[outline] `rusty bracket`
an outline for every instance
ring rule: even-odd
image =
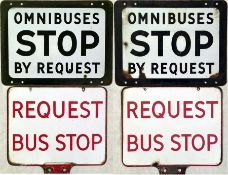
[[[74,166],[71,164],[45,164],[41,166],[43,169],[45,174],[69,174],[71,170],[71,168]]]
[[[157,167],[159,171],[159,174],[184,174],[186,173],[186,169],[189,167],[185,166],[160,166],[158,167]]]

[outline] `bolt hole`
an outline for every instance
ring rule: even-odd
[[[95,3],[90,3],[91,6],[95,5],[93,4]]]
[[[101,3],[102,6],[104,6],[104,3]]]
[[[9,82],[12,84],[15,82],[13,81]]]
[[[24,84],[24,81],[21,81],[22,84]]]
[[[167,171],[167,169],[165,168],[162,170],[165,174]]]
[[[135,84],[138,84],[137,80],[136,82],[135,80]]]
[[[207,81],[205,81],[204,84],[207,84]]]
[[[54,170],[50,167],[48,167],[47,170],[48,173],[50,173]]]
[[[94,81],[90,81],[90,84],[94,83],[92,82]]]
[[[102,84],[103,84],[103,81],[99,82]]]
[[[67,172],[67,169],[66,168],[62,168],[62,172],[65,173]]]
[[[216,82],[215,80],[215,84],[218,84],[217,80]]]
[[[182,170],[180,168],[177,170],[179,174],[180,172],[181,174]]]
[[[217,7],[218,6],[218,2],[216,2]]]
[[[205,3],[205,7],[206,6],[209,4]]]
[[[137,6],[137,3],[135,1],[134,5]]]
[[[21,3],[19,4],[22,6],[25,4]]]
[[[125,2],[122,4],[125,6],[128,4]]]
[[[127,81],[125,81],[124,84],[127,84]]]
[[[14,3],[10,3],[11,7],[13,4]]]

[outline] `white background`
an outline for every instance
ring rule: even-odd
[[[178,16],[177,12],[184,13],[188,14],[193,12],[196,14],[202,12],[206,14],[213,13],[213,16],[211,16],[214,20],[212,24],[206,24],[207,18],[205,14],[204,19],[205,24],[196,24],[198,23],[190,24],[187,23],[183,24],[165,24],[165,26],[162,22],[159,24],[153,24],[152,28],[149,20],[148,19],[148,24],[138,24],[137,22],[134,24],[129,24],[127,19],[127,22],[123,22],[124,29],[123,32],[123,42],[129,43],[129,47],[123,49],[123,69],[128,71],[128,63],[139,63],[141,64],[145,62],[144,71],[146,77],[151,78],[208,78],[215,73],[219,72],[219,32],[219,19],[218,17],[219,11],[215,8],[202,9],[198,8],[177,8],[179,9],[171,8],[152,8],[148,9],[144,8],[128,8],[122,12],[123,19],[128,18],[128,14],[132,12],[138,16],[137,14],[141,12],[147,14],[149,19],[151,13],[160,14],[160,21],[162,21],[162,13],[173,13]],[[197,65],[201,62],[208,63],[206,62],[214,63],[211,74],[208,73],[208,67],[205,67],[207,71],[203,74],[189,74],[189,68],[187,74],[182,74],[177,71],[177,75],[169,73],[169,66],[167,66],[167,74],[151,74],[151,63],[166,63],[169,65],[172,63],[181,63],[181,62],[190,64],[191,63],[197,63]],[[182,57],[175,55],[172,49],[171,44],[173,35],[178,31],[183,31],[187,32],[191,39],[191,48],[188,54]],[[195,56],[195,31],[198,30],[207,31],[211,33],[213,37],[213,44],[207,49],[201,49],[200,56]],[[150,50],[148,54],[144,56],[140,57],[135,56],[130,53],[133,48],[137,51],[142,51],[143,47],[136,45],[131,42],[131,35],[138,30],[142,30],[148,32],[149,35],[146,37],[136,37],[141,41],[145,41],[150,46]],[[157,36],[151,36],[151,31],[170,31],[170,36],[164,36],[163,43],[163,56],[158,56],[158,41]],[[186,42],[183,37],[179,37],[177,41],[177,46],[178,50],[183,51],[185,48]],[[131,74],[133,78],[139,78],[139,71],[135,72],[137,73]],[[201,37],[201,43],[207,43],[207,37]],[[196,66],[196,71],[201,69],[198,70],[198,66]],[[187,22],[189,20],[186,16]],[[159,72],[161,72],[159,68]]]
[[[85,88],[84,90],[81,88],[10,88],[9,93],[9,154],[11,163],[28,164],[44,164],[52,162],[72,162],[76,164],[103,164],[105,160],[105,153],[106,137],[105,133],[106,125],[106,91],[102,88]],[[33,134],[37,134],[37,138],[38,136],[46,133],[49,137],[44,139],[50,145],[46,151],[41,151],[37,149],[40,145],[43,149],[45,147],[37,140],[37,148],[33,151],[28,151],[25,147],[20,151],[13,151],[13,134],[20,134],[24,137],[23,142],[25,145],[25,134],[29,134],[29,144],[30,146],[34,144],[33,139]],[[76,138],[73,139],[73,151],[70,151],[69,146],[69,138],[59,138],[66,144],[66,148],[62,151],[57,151],[56,148],[62,148],[62,145],[56,142],[56,136],[60,134],[77,134],[77,139],[80,134],[86,134],[90,138],[88,150],[84,151],[79,150],[76,145]],[[80,108],[81,102],[86,101],[90,103],[90,105],[84,105],[90,112],[89,118],[84,118],[80,117],[76,118],[69,118],[68,103],[70,101],[76,101],[79,103],[72,106],[77,108],[77,111],[72,112],[72,115],[86,115],[85,111]],[[50,106],[50,113],[49,118],[41,118],[38,116],[36,111],[38,103],[45,100]],[[36,115],[36,118],[25,118],[26,114],[25,105],[26,107],[26,101],[32,101],[30,100],[37,102],[29,107],[35,107],[35,112],[30,112],[30,115]],[[13,114],[13,101],[20,101],[23,105],[22,113],[23,117],[21,119],[17,111],[14,119]],[[65,109],[64,116],[60,118],[53,117],[53,101],[56,101],[56,109],[58,114],[61,114],[61,102],[65,101]],[[92,141],[92,134],[99,134],[102,138],[102,142],[99,144],[95,144],[95,149],[93,152],[91,143]],[[96,109],[95,104],[91,104],[92,101],[100,101],[104,103],[98,105],[98,118],[96,118]],[[85,149],[87,143],[83,137],[82,137],[79,142]],[[41,114],[47,113],[47,107],[44,105],[41,109]],[[97,136],[95,141],[98,141]],[[44,96],[43,94],[49,94]]]
[[[219,164],[221,156],[221,97],[219,89],[211,88],[200,88],[200,91],[195,88],[170,88],[161,87],[157,88],[128,88],[124,90],[123,115],[124,134],[123,160],[126,165],[150,165],[158,161],[160,165],[214,165]],[[217,143],[212,145],[210,151],[207,151],[205,146],[201,151],[194,151],[191,143],[192,137],[197,134],[201,134],[207,141],[207,134],[215,134],[218,139]],[[205,116],[202,118],[195,117],[195,114],[200,116],[200,113],[194,106],[197,101],[216,101],[219,103],[214,105],[213,119],[212,117],[210,105],[206,104],[204,105],[200,105],[205,111]],[[171,148],[177,148],[177,145],[169,139],[175,134],[192,134],[188,142],[188,151],[183,150],[185,146],[184,138],[175,138],[174,140],[178,141],[181,145],[180,151],[172,151]],[[151,111],[152,105],[156,101],[162,101],[165,107],[163,118],[155,118]],[[127,150],[129,143],[127,137],[132,134],[138,137],[138,150],[131,152]],[[186,105],[193,109],[185,113],[188,115],[193,115],[193,118],[184,118],[183,111],[184,113],[183,101],[193,101],[193,105]],[[131,101],[136,102],[137,104],[136,114],[138,117],[137,119],[131,111],[129,116],[128,111],[127,103]],[[144,148],[148,148],[148,134],[152,135],[151,139],[152,147],[149,151],[143,151],[140,146],[141,141],[140,136],[143,134]],[[164,138],[158,138],[159,141],[163,143],[164,147],[161,151],[154,151],[153,148],[160,148],[160,146],[153,141],[153,137],[157,134],[161,134]],[[142,108],[141,101],[148,101],[151,103],[144,105],[145,108],[149,108],[149,110],[142,113],[149,116],[151,118],[140,118],[141,114],[140,109]],[[175,118],[170,117],[168,113],[168,101],[171,101],[171,113],[176,115],[177,107],[176,102],[179,101],[179,115]],[[155,114],[163,113],[160,103],[155,108]],[[199,148],[202,144],[201,140],[197,138],[194,143]],[[134,144],[130,144],[132,149],[136,148]],[[132,104],[129,109],[134,109],[134,105]],[[134,141],[133,137],[131,140]]]
[[[108,94],[108,113],[107,117],[108,121],[107,146],[107,161],[105,165],[101,166],[90,167],[86,166],[77,166],[72,168],[71,173],[75,173],[79,174],[86,173],[104,173],[127,174],[158,174],[158,170],[154,167],[140,168],[130,168],[126,167],[122,164],[121,155],[121,117],[121,91],[124,87],[117,86],[114,81],[111,85],[106,87]],[[1,82],[0,91],[0,97],[1,101],[0,106],[0,168],[0,173],[43,173],[43,171],[40,167],[12,166],[7,162],[7,113],[6,115],[7,107],[7,89],[10,87],[4,86]],[[228,85],[222,87],[223,91],[224,103],[224,129],[223,142],[224,146],[223,151],[223,161],[221,165],[217,167],[189,167],[186,173],[197,174],[228,174],[228,164],[227,160],[228,156],[227,148],[228,134],[228,121],[227,114],[228,112],[227,107],[228,103],[227,99],[228,89]],[[113,80],[114,80],[114,70],[113,72]],[[113,4],[116,0],[112,0]],[[113,58],[115,56],[113,53]],[[113,61],[114,64],[114,58]]]
[[[37,13],[59,13],[63,16],[65,10],[57,8],[46,9],[42,8],[36,8],[38,9],[30,8],[26,9],[16,8],[12,8],[9,12],[9,17],[8,15],[9,23],[9,75],[14,78],[64,78],[68,77],[73,78],[83,78],[85,74],[84,73],[84,63],[89,62],[99,62],[98,68],[98,72],[94,75],[94,67],[91,66],[93,72],[85,75],[89,78],[103,78],[105,70],[104,68],[105,64],[105,52],[103,49],[105,46],[105,12],[102,8],[89,10],[88,8],[78,8],[77,12],[81,14],[81,20],[82,18],[83,12],[87,13],[91,13],[88,20],[91,24],[85,24],[81,23],[76,25],[74,23],[66,24],[63,22],[60,24],[36,24],[36,20],[34,20],[34,24],[24,24],[24,19],[21,24],[16,24],[14,20],[15,13],[19,12],[24,15],[25,11],[29,14],[33,12],[35,17]],[[77,40],[77,46],[76,50],[73,55],[69,56],[63,56],[59,51],[57,45],[59,36],[62,32],[67,30],[73,32]],[[45,63],[53,61],[54,65],[59,62],[63,63],[64,66],[66,62],[70,63],[74,63],[73,72],[69,74],[63,71],[63,75],[56,73],[54,68],[54,74],[45,74],[37,72],[37,63],[39,62]],[[86,50],[86,56],[81,56],[81,31],[85,31],[90,30],[96,32],[99,37],[99,43],[95,48]],[[21,44],[17,41],[17,34],[24,30],[29,30],[35,33],[34,37],[26,36],[22,38],[32,42],[36,45],[36,50],[34,54],[30,56],[21,56],[15,52],[19,48],[24,51],[28,51],[29,47]],[[44,41],[43,36],[37,36],[37,30],[56,30],[56,36],[49,36],[49,56],[44,56]],[[16,62],[25,62],[27,65],[30,61],[31,63],[28,74],[26,74],[24,70],[23,73],[15,73],[14,64]],[[72,43],[68,36],[63,39],[63,48],[68,51],[71,47]],[[76,74],[75,67],[75,63],[82,63],[83,68],[81,69],[83,73]],[[100,20],[98,24],[92,24],[93,19],[93,13],[99,13],[96,17]],[[67,12],[72,14],[73,17],[75,13],[75,8],[67,8]],[[92,43],[94,39],[89,35],[86,40],[87,43]],[[79,27],[81,30],[78,30]]]

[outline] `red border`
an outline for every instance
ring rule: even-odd
[[[220,162],[217,164],[179,164],[181,165],[173,164],[159,164],[158,167],[169,166],[175,166],[179,167],[180,166],[184,167],[193,166],[218,166],[222,164],[223,158],[223,92],[221,88],[219,87],[200,87],[203,88],[214,88],[219,90],[221,95],[221,153]],[[124,137],[123,130],[124,125],[123,120],[123,105],[124,93],[125,89],[136,88],[198,88],[196,87],[126,87],[122,89],[121,96],[121,114],[122,132],[122,164],[127,167],[155,167],[152,165],[152,161],[150,165],[128,165],[124,163],[123,158],[123,135]]]
[[[73,86],[75,87],[68,86],[70,87],[62,86],[49,87],[39,86],[36,86],[30,88],[80,88],[80,89],[83,88],[87,89],[90,88],[101,88],[105,90],[105,101],[106,99],[105,106],[105,143],[105,155],[104,160],[102,163],[98,164],[81,164],[70,162],[65,163],[65,166],[72,166],[70,167],[77,166],[101,166],[105,164],[107,160],[107,111],[108,93],[106,88],[105,87],[95,86],[88,86],[83,87]],[[31,87],[27,87],[20,86],[16,87],[12,87],[8,88],[7,93],[7,160],[10,165],[17,166],[41,166],[43,169],[43,167],[55,165],[55,166],[59,165],[63,165],[63,163],[62,162],[56,163],[58,162],[39,164],[25,164],[15,163],[10,160],[9,151],[9,106],[8,101],[9,103],[9,97],[10,89],[15,88],[29,88]]]

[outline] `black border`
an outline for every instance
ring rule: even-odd
[[[112,64],[113,30],[113,3],[107,0],[101,1],[2,1],[1,6],[1,48],[2,52],[1,57],[1,71],[2,83],[5,85],[21,85],[19,86],[28,85],[107,85],[111,84],[112,80]],[[101,8],[105,10],[106,18],[106,34],[105,57],[105,75],[101,78],[46,78],[48,79],[40,78],[11,78],[9,75],[8,49],[8,10],[15,7],[25,8],[29,7],[46,8]]]
[[[115,2],[115,10],[114,12],[115,18],[114,20],[115,24],[115,72],[116,70],[115,76],[115,80],[118,86],[124,86],[182,86],[204,86],[202,87],[220,86],[225,85],[227,81],[227,3],[223,0],[202,0],[204,1],[196,0],[191,1],[189,0],[172,1],[168,1],[163,0],[161,1],[157,0],[153,1],[144,0],[140,1],[128,1],[130,0],[122,1],[123,0]],[[123,54],[122,47],[123,49],[122,32],[122,10],[127,7],[138,8],[144,7],[148,8],[153,7],[162,8],[166,7],[173,8],[178,8],[182,7],[188,8],[192,7],[203,8],[213,7],[217,8],[220,12],[220,24],[219,53],[220,57],[219,68],[219,72],[218,76],[212,78],[200,79],[138,79],[140,78],[134,79],[128,79],[123,76],[122,62],[123,60]]]

